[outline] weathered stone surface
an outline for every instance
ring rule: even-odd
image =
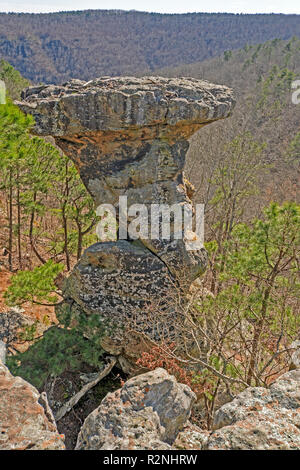
[[[267,450],[300,449],[300,370],[294,370],[283,375],[268,389],[261,387],[252,387],[239,394],[233,401],[222,406],[215,415],[214,426],[215,430],[210,437],[207,445],[207,449],[248,449]]]
[[[291,348],[294,350],[291,357],[290,368],[290,370],[299,369],[300,369],[300,340],[297,340],[293,342],[290,347]]]
[[[147,372],[147,369],[137,364],[137,360],[141,357],[143,352],[150,352],[155,345],[154,341],[151,341],[150,337],[155,335],[155,331],[153,335],[153,324],[151,334],[145,334],[144,331],[140,332],[135,329],[129,329],[129,328],[121,330],[117,335],[114,330],[114,333],[106,336],[101,340],[101,344],[104,350],[117,357],[118,362],[118,366],[120,366],[124,373],[132,377],[133,376],[142,373]],[[144,329],[147,330],[147,324]]]
[[[178,434],[174,443],[172,447],[179,450],[183,449],[190,450],[200,450],[205,449],[210,434],[209,431],[203,430],[197,426],[188,422],[184,429]]]
[[[159,290],[163,296],[171,287],[171,283],[168,278],[169,274],[167,269],[163,262],[142,245],[136,247],[124,239],[116,242],[95,243],[86,250],[65,284],[64,295],[73,299],[87,314],[98,313],[105,318],[108,311],[111,322],[123,323],[125,318],[134,318],[137,311],[142,311],[149,302],[154,298]],[[110,314],[115,311],[115,318]],[[136,319],[138,325],[140,319]]]
[[[136,362],[140,357],[143,351],[150,350],[154,345],[152,341],[173,340],[175,331],[174,327],[175,317],[173,303],[177,298],[178,294],[174,279],[163,262],[142,244],[133,244],[123,239],[116,242],[97,243],[87,248],[81,258],[65,281],[63,289],[64,303],[56,308],[57,317],[60,318],[60,311],[65,309],[65,305],[69,307],[75,320],[81,314],[98,314],[103,326],[107,333],[101,340],[101,344],[104,350],[118,358],[119,365],[126,374],[134,375],[141,371],[141,367],[137,367]]]
[[[18,340],[20,331],[27,326],[31,326],[34,322],[34,320],[28,316],[23,314],[24,310],[18,307],[12,307],[6,312],[0,312],[0,340],[4,341],[7,347],[11,345]]]
[[[170,302],[169,293],[172,288],[172,281],[166,267],[162,261],[141,244],[137,247],[125,240],[120,240],[116,242],[97,243],[86,249],[83,255],[66,281],[63,292],[65,303],[56,309],[59,318],[59,309],[68,303],[75,317],[82,312],[86,314],[99,314],[104,327],[110,333],[103,338],[101,343],[104,350],[117,357],[120,365],[124,372],[134,376],[141,368],[136,366],[136,361],[140,356],[151,344],[151,339],[162,339],[161,327],[158,336],[157,325],[149,320],[149,306],[157,296],[158,292],[161,297],[159,301],[161,310],[166,310],[164,317],[164,335],[169,338],[172,333],[174,315],[172,311],[167,311]]]
[[[288,417],[288,410],[297,410],[300,406],[300,371],[293,371],[283,375],[273,383],[269,389],[262,387],[250,387],[241,393],[232,401],[222,406],[217,412],[214,421],[214,429],[218,429],[225,426],[230,425],[238,421],[244,420],[253,413],[262,416],[265,411],[276,412],[283,407]]]
[[[38,87],[30,87],[23,92],[22,96],[23,102],[19,104],[25,111],[34,114],[36,121],[36,132],[42,135],[64,136],[96,131],[110,131],[126,129],[130,127],[149,127],[157,124],[174,125],[184,122],[199,125],[226,117],[232,108],[232,98],[228,88],[192,78],[134,77],[104,77],[87,82],[76,80],[72,80],[61,86],[45,85]],[[182,133],[191,131],[182,129]]]
[[[40,395],[38,391],[31,385],[19,377],[12,376],[7,368],[0,361],[0,450],[62,450],[65,448],[62,435],[58,434],[57,430],[45,401],[46,397]]]
[[[231,402],[224,405],[217,411],[214,422],[214,430],[210,432],[203,430],[187,421],[188,417],[186,412],[178,427],[174,411],[183,407],[177,405],[178,399],[168,393],[168,387],[159,385],[156,375],[170,377],[162,368],[155,371],[130,379],[121,390],[107,396],[98,408],[85,421],[78,439],[77,449],[165,449],[166,442],[174,449],[231,450],[300,450],[300,370],[293,370],[283,375],[268,389],[261,387],[250,387],[240,394]],[[167,426],[174,420],[175,424],[171,430],[171,437],[160,425]],[[152,390],[153,384],[155,388],[154,394]],[[188,387],[176,384],[180,387]],[[168,414],[167,420],[164,415]]]
[[[245,421],[239,421],[234,425],[225,427],[218,431],[212,434],[208,441],[207,449],[210,450],[300,450],[299,430],[297,426],[288,422],[284,423],[284,414],[277,414],[277,420],[273,422],[273,416],[269,417],[265,416],[264,420],[256,418],[252,416]]]
[[[190,414],[191,406],[196,397],[192,391],[185,385],[177,383],[174,377],[170,375],[163,369],[159,368],[151,372],[129,379],[122,388],[113,393],[109,393],[98,408],[91,413],[86,419],[79,434],[76,449],[86,450],[141,449],[168,449],[188,419]]]
[[[173,445],[174,448],[181,449],[224,450],[300,450],[300,370],[293,370],[283,375],[275,381],[269,389],[261,387],[250,387],[241,393],[232,401],[222,406],[216,413],[214,421],[214,430],[210,432],[201,429],[194,425],[188,424],[178,435]]]

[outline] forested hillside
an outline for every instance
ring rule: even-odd
[[[238,137],[243,139],[247,135],[264,145],[256,164],[268,165],[267,175],[263,169],[257,172],[257,177],[261,177],[259,188],[259,197],[252,195],[257,200],[248,206],[246,213],[250,216],[253,208],[257,208],[258,201],[262,202],[264,195],[268,199],[286,200],[290,197],[295,198],[299,192],[299,180],[300,136],[299,132],[300,116],[300,106],[292,103],[292,82],[300,77],[300,39],[295,37],[287,41],[277,39],[253,46],[247,46],[237,51],[227,51],[221,56],[204,62],[158,71],[157,74],[168,76],[189,76],[228,85],[233,87],[237,100],[236,108],[231,119],[206,128],[192,140],[190,177],[198,188],[199,197],[209,197],[206,184],[200,189],[200,176],[204,182],[211,179],[206,175],[202,166],[206,162],[209,166],[218,159],[222,160],[227,153],[232,165],[233,157],[226,146],[232,139]]]
[[[6,61],[0,61],[0,79],[6,83],[7,104],[0,106],[0,221],[1,228],[0,237],[0,313],[3,308],[3,291],[10,278],[7,271],[11,272],[20,269],[30,269],[42,265],[42,274],[38,269],[37,274],[41,282],[47,284],[50,275],[59,271],[58,264],[53,264],[52,260],[59,262],[63,261],[69,267],[79,258],[84,247],[97,237],[90,233],[96,220],[92,201],[81,181],[73,163],[54,147],[51,139],[32,138],[29,133],[33,121],[24,116],[12,102],[13,99],[20,99],[20,93],[30,83]],[[42,318],[45,314],[51,317],[52,308],[39,308],[38,312],[30,305],[31,314]]]
[[[298,15],[247,15],[192,13],[188,14],[169,14],[147,13],[132,11],[109,11],[98,11],[67,12],[48,14],[0,14],[0,57],[8,61],[27,78],[35,82],[60,83],[70,78],[90,79],[102,75],[126,75],[152,71],[158,68],[174,66],[204,60],[221,54],[226,50],[238,49],[248,44],[256,44],[276,37],[286,39],[294,35],[300,35],[300,23]]]

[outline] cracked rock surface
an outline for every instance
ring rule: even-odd
[[[74,161],[84,183],[98,205],[102,203],[117,205],[119,201],[119,196],[128,196],[128,206],[139,203],[144,204],[148,207],[153,203],[170,205],[178,203],[184,206],[191,202],[183,180],[183,169],[186,155],[189,145],[188,138],[204,125],[228,116],[233,108],[234,102],[230,88],[190,78],[174,79],[155,77],[142,78],[126,77],[113,78],[106,77],[86,82],[73,80],[61,86],[52,85],[29,88],[23,92],[23,102],[18,104],[22,110],[33,115],[36,122],[34,133],[41,135],[50,135],[54,137],[57,145]],[[206,261],[202,247],[194,251],[187,250],[186,241],[175,238],[173,232],[170,240],[163,240],[160,236],[155,240],[151,240],[149,234],[142,237],[142,242],[167,265],[169,270],[175,275],[184,267],[186,276],[191,279],[195,278],[203,271]]]

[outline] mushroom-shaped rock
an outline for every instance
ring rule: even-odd
[[[102,318],[107,318],[114,327],[114,343],[105,342],[105,349],[115,355],[116,343],[123,362],[133,356],[123,332],[125,325],[145,333],[157,339],[157,328],[148,327],[149,319],[145,307],[159,304],[160,311],[166,312],[164,320],[171,328],[175,318],[170,318],[170,302],[177,294],[178,288],[189,284],[205,269],[206,257],[201,238],[195,230],[195,213],[191,200],[192,186],[184,179],[183,170],[190,136],[204,125],[229,116],[234,104],[231,89],[190,78],[174,79],[155,77],[136,78],[128,77],[110,78],[106,77],[87,82],[73,80],[61,86],[45,85],[26,89],[18,105],[24,112],[32,114],[36,120],[33,133],[43,136],[52,136],[56,143],[75,164],[85,185],[97,205],[108,204],[115,210],[119,226],[118,239],[95,244],[87,249],[67,280],[64,289],[65,300],[75,315],[97,313]],[[122,221],[127,213],[130,226],[137,214],[130,212],[134,204],[137,211],[146,209],[135,237],[126,225],[125,236],[121,236]],[[125,208],[119,204],[120,198],[126,199]],[[185,225],[185,214],[192,223]],[[168,230],[167,237],[163,230],[166,222]]]
[[[204,125],[226,117],[231,113],[234,102],[229,88],[190,78],[175,79],[156,77],[135,78],[131,77],[105,78],[88,81],[72,80],[62,86],[49,86],[31,87],[23,92],[23,100],[19,105],[22,110],[33,115],[35,119],[34,134],[53,136],[57,144],[74,162],[86,187],[93,197],[97,205],[105,203],[119,207],[119,196],[127,196],[128,207],[134,204],[144,204],[150,217],[152,204],[170,208],[174,203],[190,212],[191,204],[183,174],[185,158],[189,145],[188,138]],[[147,217],[143,232],[139,237],[147,248],[164,262],[174,277],[183,272],[188,282],[196,277],[205,269],[206,257],[200,240],[192,245],[198,249],[191,249],[190,242],[198,239],[190,226],[187,238],[183,225],[175,225],[171,209],[170,237],[164,238],[160,231],[150,234],[150,222]],[[160,228],[162,218],[170,217],[166,212],[158,214],[157,224]]]

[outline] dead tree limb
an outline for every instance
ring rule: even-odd
[[[57,422],[70,411],[87,392],[101,381],[105,377],[110,373],[117,361],[116,357],[110,357],[109,362],[105,366],[100,372],[96,378],[88,383],[77,393],[67,402],[55,413],[55,418],[56,422]]]

